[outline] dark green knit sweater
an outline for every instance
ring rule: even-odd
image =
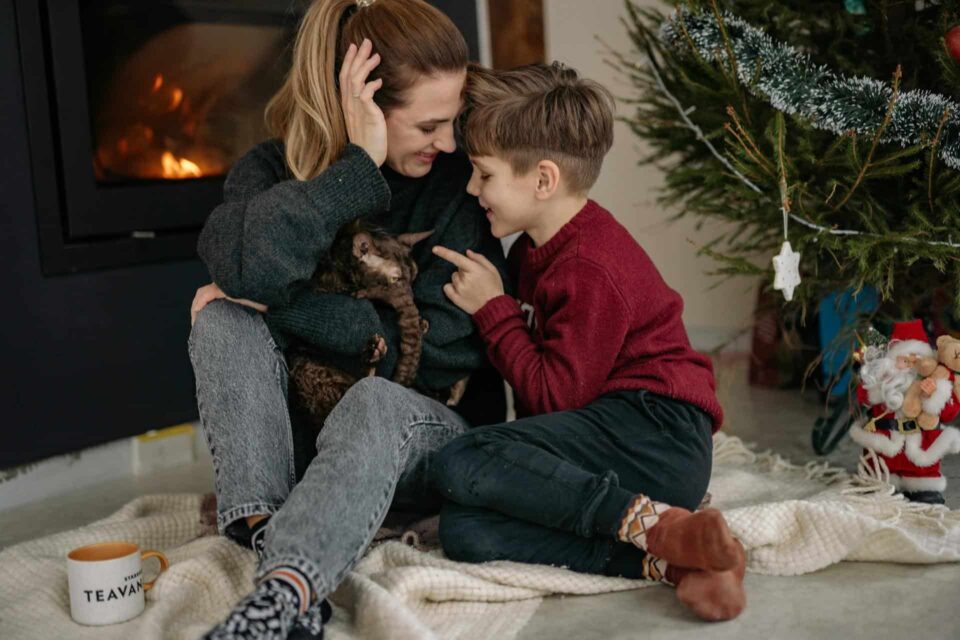
[[[463,153],[439,154],[429,175],[418,179],[406,178],[385,167],[381,170],[358,146],[349,145],[342,157],[316,178],[304,182],[293,179],[285,164],[282,142],[268,141],[255,147],[236,163],[225,180],[224,202],[211,213],[199,238],[198,251],[213,279],[228,296],[257,301],[270,307],[265,320],[278,344],[285,350],[299,339],[328,354],[339,364],[359,363],[359,354],[374,334],[386,336],[389,354],[377,371],[383,377],[392,375],[399,347],[397,326],[392,309],[344,295],[314,293],[307,284],[321,256],[328,251],[340,226],[361,216],[393,233],[435,230],[433,235],[413,248],[419,271],[414,287],[416,303],[431,327],[425,337],[417,385],[436,390],[451,385],[484,362],[484,348],[470,317],[447,300],[441,288],[448,282],[455,268],[432,255],[431,248],[438,244],[463,252],[468,248],[484,254],[498,266],[507,284],[501,244],[490,235],[489,225],[477,200],[464,191],[470,175],[470,165]]]

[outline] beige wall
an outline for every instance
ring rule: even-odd
[[[695,256],[696,248],[688,239],[699,245],[717,236],[719,226],[711,222],[698,232],[694,228],[694,218],[671,223],[666,220],[673,212],[662,211],[656,204],[656,192],[663,182],[663,172],[652,166],[637,167],[637,160],[646,153],[645,147],[622,122],[616,124],[614,147],[605,162],[603,174],[590,195],[608,209],[629,229],[655,262],[668,284],[679,292],[685,300],[684,320],[692,341],[697,348],[708,349],[750,325],[756,292],[756,282],[742,278],[729,281],[714,289],[710,289],[718,280],[705,274],[715,265],[712,260]],[[630,47],[625,28],[619,20],[625,13],[622,0],[545,0],[547,56],[573,66],[584,75],[602,83],[619,96],[629,95],[633,88],[603,62],[602,46],[594,36],[600,37],[619,51],[628,51]],[[619,104],[619,115],[628,115],[628,105]],[[638,0],[641,5],[661,4],[653,0]],[[736,345],[741,348],[748,343],[748,335]]]

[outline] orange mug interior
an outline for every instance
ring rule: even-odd
[[[75,561],[86,561],[91,562],[112,560],[128,556],[139,551],[139,545],[127,542],[103,542],[84,546],[73,550],[68,553],[68,558]],[[154,556],[158,560],[160,567],[157,577],[169,567],[168,559],[161,552],[151,550],[141,553],[141,562]],[[150,591],[156,579],[144,583],[144,591]]]
[[[103,542],[84,546],[73,550],[68,555],[69,559],[77,561],[103,561],[116,559],[125,557],[138,551],[139,547],[135,544],[126,542]]]

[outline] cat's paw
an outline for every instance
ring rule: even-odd
[[[446,402],[447,406],[454,407],[458,405],[466,390],[470,377],[469,375],[452,385],[449,391],[449,396]]]
[[[364,365],[374,365],[380,361],[387,353],[387,345],[383,337],[379,335],[374,335],[368,342],[362,354],[362,361]]]

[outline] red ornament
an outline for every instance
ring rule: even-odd
[[[947,33],[945,37],[946,46],[948,51],[955,61],[960,65],[960,24],[950,29]]]

